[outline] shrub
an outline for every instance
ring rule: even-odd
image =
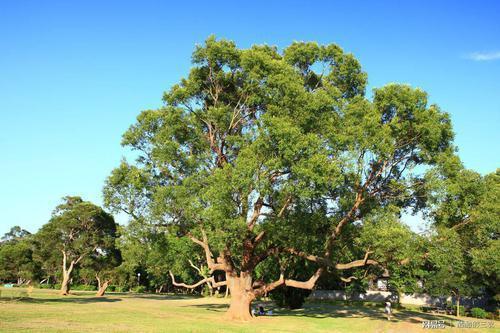
[[[459,315],[461,316],[465,316],[466,313],[465,308],[464,306],[459,306]],[[456,306],[454,306],[453,311],[454,309],[454,313],[456,316]]]
[[[116,292],[128,292],[130,289],[130,287],[128,286],[117,286],[115,289]]]
[[[479,308],[475,307],[471,309],[471,313],[472,317],[479,318],[483,319],[487,317],[488,315],[487,311],[481,308]]]
[[[492,320],[497,320],[497,315],[496,317],[495,312],[487,312],[487,317],[485,318]]]
[[[138,286],[134,287],[132,291],[138,293],[144,293],[146,291],[146,287],[144,286]]]
[[[86,291],[95,291],[97,289],[96,286],[92,285],[73,285],[75,286],[71,286],[72,291],[73,290]]]
[[[130,289],[130,287],[126,285],[122,286],[118,285],[113,285],[108,287],[108,288],[110,291],[119,292],[128,292]],[[113,290],[109,289],[109,288],[113,287]]]
[[[109,285],[107,288],[107,291],[113,292],[116,291],[117,287],[118,286],[113,285]]]
[[[305,301],[305,300],[309,295],[311,291],[307,290],[297,289],[289,287],[284,287],[273,290],[270,295],[271,299],[276,302],[279,307],[287,307],[291,309],[296,309],[301,308]]]
[[[208,286],[208,285],[205,284],[203,287],[202,294],[203,297],[209,297],[210,295],[210,290]]]

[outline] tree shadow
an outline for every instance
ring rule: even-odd
[[[211,303],[206,303],[202,304],[196,304],[184,305],[181,307],[193,307],[203,309],[208,311],[221,312],[226,312],[229,307],[229,304]]]
[[[123,295],[130,298],[152,299],[153,300],[183,300],[196,299],[203,298],[202,296],[192,295],[164,295],[142,294],[130,294],[124,293]]]
[[[305,304],[303,308],[293,310],[282,308],[274,308],[273,313],[279,316],[293,316],[315,318],[368,318],[372,320],[388,320],[382,307],[346,306],[322,304]],[[437,315],[409,310],[398,310],[392,315],[391,322],[399,322],[422,323],[423,321],[434,320],[443,320],[447,326],[452,319],[449,317],[441,315]]]
[[[68,296],[70,297],[52,298],[38,298],[24,297],[18,298],[4,297],[0,297],[0,301],[5,302],[16,302],[36,304],[53,303],[73,303],[78,304],[101,303],[109,303],[122,301],[122,298],[94,297],[74,297]]]

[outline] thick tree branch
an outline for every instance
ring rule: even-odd
[[[299,281],[291,279],[285,279],[284,283],[286,286],[304,289],[312,290],[316,284],[317,281],[321,275],[324,271],[324,267],[320,267],[310,278],[309,280],[305,281]]]
[[[284,204],[280,210],[277,216],[280,218],[281,218],[288,207],[292,201],[292,197],[290,195],[286,200]]]
[[[172,280],[172,284],[175,286],[188,288],[189,289],[193,289],[205,283],[207,283],[208,284],[210,288],[216,288],[218,287],[227,285],[227,281],[222,281],[216,282],[214,277],[213,276],[209,277],[206,277],[203,279],[194,284],[190,285],[184,283],[176,282],[173,274],[170,270],[169,272],[169,276],[170,274]]]
[[[256,245],[262,240],[265,235],[265,231],[262,231],[258,234],[257,234],[253,240],[253,244]]]
[[[254,289],[254,292],[257,297],[260,296],[264,295],[278,287],[285,284],[285,281],[283,273],[281,273],[279,279],[273,282],[266,284],[263,285],[256,289]]]
[[[223,261],[225,262],[218,262],[214,261],[212,252],[210,250],[208,243],[208,239],[205,232],[202,229],[202,234],[203,240],[196,239],[193,235],[189,234],[188,233],[188,237],[195,243],[201,246],[204,250],[208,267],[211,273],[217,270],[222,270],[224,271],[229,269],[229,267],[225,260]]]
[[[263,200],[260,196],[256,201],[253,207],[253,210],[252,215],[250,219],[247,224],[249,230],[253,230],[254,227],[260,215],[261,210],[263,205]]]
[[[331,253],[331,249],[335,240],[341,233],[344,226],[354,218],[355,214],[360,206],[364,199],[362,193],[364,188],[360,188],[356,194],[355,201],[353,205],[346,215],[341,219],[328,239],[325,253],[325,257],[330,257]]]
[[[315,262],[323,266],[329,266],[333,267],[334,266],[332,261],[328,258],[320,257],[321,256],[311,255],[306,253],[302,251],[297,250],[293,248],[284,248],[283,251],[303,258],[310,261]]]
[[[374,252],[368,250],[365,254],[364,258],[360,260],[356,260],[349,263],[343,264],[337,264],[336,263],[335,268],[339,270],[344,270],[353,268],[360,267],[367,265],[376,265],[380,264],[378,262],[374,260],[368,259],[368,256],[372,253]]]
[[[184,287],[189,289],[193,289],[205,283],[208,283],[212,285],[212,283],[215,283],[214,278],[212,277],[205,278],[194,284],[190,285],[188,285],[184,283],[179,283],[175,281],[175,278],[172,272],[170,271],[169,271],[172,281],[173,286]]]
[[[199,274],[203,276],[202,271],[201,273],[201,269],[194,265],[192,261],[190,260],[187,261],[191,264],[189,265],[194,268]]]

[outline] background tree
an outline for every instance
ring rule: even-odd
[[[116,248],[115,244],[110,244],[104,249],[100,248],[84,258],[81,263],[82,270],[86,271],[88,275],[92,274],[92,279],[97,280],[97,291],[96,296],[103,296],[105,293],[109,285],[115,277],[116,273],[115,269],[121,264],[122,260],[120,251]]]
[[[452,230],[446,229],[442,229],[430,238],[429,246],[427,271],[429,272],[425,283],[426,289],[430,294],[435,296],[450,295],[456,299],[456,316],[460,316],[460,297],[469,294],[474,285],[467,284],[467,275],[466,260],[464,256],[463,248],[458,235]]]
[[[395,84],[374,90],[373,101],[364,97],[367,76],[355,58],[334,44],[321,46],[315,43],[294,43],[281,52],[270,46],[254,46],[249,49],[239,49],[231,42],[210,37],[203,46],[198,46],[193,54],[193,67],[188,76],[164,94],[165,107],[143,111],[123,137],[122,143],[140,154],[135,167],[147,180],[147,186],[130,186],[148,200],[146,213],[149,221],[168,226],[172,235],[185,235],[202,249],[210,272],[223,271],[232,296],[228,316],[235,319],[250,319],[250,305],[253,300],[282,285],[310,290],[328,270],[342,274],[356,268],[378,264],[371,248],[353,248],[351,233],[376,209],[417,207],[416,195],[425,180],[415,171],[431,168],[453,153],[451,124],[448,116],[435,105],[428,105],[426,92]],[[286,277],[287,264],[303,265],[306,260],[315,270],[305,282]],[[257,266],[267,260],[274,260],[282,272],[273,276],[256,276]],[[348,254],[360,256],[346,263],[339,254],[345,246]],[[130,197],[114,195],[121,207],[126,207]],[[120,186],[113,193],[123,193]]]
[[[5,233],[3,237],[2,235],[1,241],[2,243],[12,241],[19,240],[28,236],[32,234],[27,230],[23,229],[19,226],[15,226],[11,228],[9,232]]]
[[[500,216],[500,179],[498,170],[494,173],[483,176],[470,170],[465,169],[459,164],[453,163],[439,173],[430,173],[426,176],[430,178],[428,192],[430,192],[427,213],[433,220],[435,227],[430,239],[429,250],[427,254],[428,285],[430,293],[437,294],[443,292],[440,286],[453,291],[453,295],[459,304],[460,295],[498,295],[500,258],[499,254]]]
[[[37,244],[40,257],[53,261],[62,260],[62,271],[61,294],[67,295],[69,291],[69,284],[73,270],[84,258],[91,255],[96,256],[105,253],[114,247],[117,226],[112,216],[107,213],[99,207],[87,201],[83,201],[80,197],[75,197],[69,196],[64,198],[64,202],[55,209],[49,222],[42,227],[36,235]]]
[[[2,241],[0,243],[0,281],[16,282],[18,284],[28,283],[39,278],[41,273],[39,264],[33,259],[33,247],[31,233],[17,226],[15,226],[7,233],[2,237]]]

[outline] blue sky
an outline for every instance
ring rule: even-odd
[[[203,2],[176,1],[169,4],[165,1],[35,1],[1,0],[0,8],[0,235],[16,224],[34,232],[48,220],[53,209],[64,195],[78,195],[101,205],[101,190],[105,179],[126,152],[120,145],[121,136],[142,109],[160,107],[162,93],[188,73],[191,53],[195,44],[200,43],[210,34],[234,40],[241,47],[262,43],[283,47],[295,40],[313,40],[322,43],[336,43],[356,55],[369,75],[370,89],[391,82],[408,83],[428,91],[431,102],[437,103],[452,116],[460,155],[466,166],[485,174],[500,166],[499,142],[500,98],[500,1],[315,1],[246,1],[241,3],[217,1]]]

